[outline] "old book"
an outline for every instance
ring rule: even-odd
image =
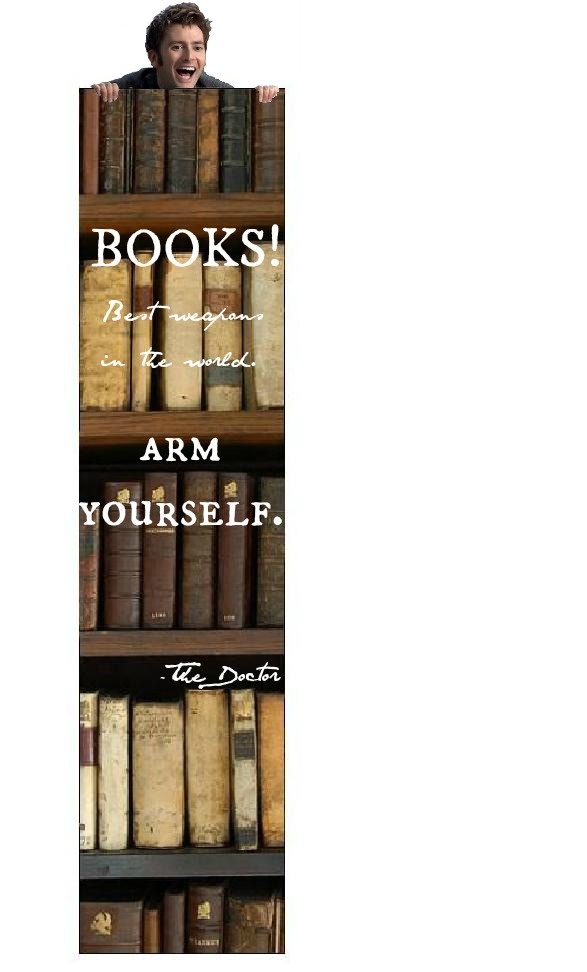
[[[226,952],[232,954],[258,954],[273,953],[275,949],[275,924],[276,894],[260,895],[250,892],[237,893],[230,892],[228,898],[227,920],[225,930]]]
[[[182,846],[184,825],[184,739],[183,706],[181,701],[173,702],[137,702],[133,704],[132,743],[133,836],[135,846],[147,848],[174,848]]]
[[[99,766],[98,789],[98,820],[99,848],[103,850],[122,850],[128,847],[129,817],[129,696],[120,697],[101,695],[99,701]]]
[[[186,768],[187,806],[189,841],[192,846],[226,846],[230,839],[230,760],[228,695],[223,689],[205,691],[191,690],[186,691]]]
[[[193,193],[197,187],[196,153],[197,147],[196,127],[197,117],[197,90],[172,89],[167,92],[167,159],[166,192]]]
[[[119,94],[119,98],[124,94],[125,102],[125,149],[124,192],[128,193],[132,192],[133,182],[134,152],[134,99],[135,91],[132,89],[127,89]]]
[[[267,518],[257,530],[258,545],[257,560],[257,626],[283,626],[285,610],[285,555],[284,510],[285,502],[283,477],[262,477],[259,482],[258,500],[269,503],[271,507]]]
[[[261,829],[263,845],[267,847],[283,847],[285,842],[284,825],[284,695],[280,693],[264,693],[258,692],[257,698],[258,750],[260,810]]]
[[[161,350],[166,361],[171,362],[171,366],[162,368],[162,408],[172,410],[200,410],[202,400],[202,381],[203,325],[201,320],[177,320],[176,316],[196,315],[201,319],[203,302],[202,283],[202,260],[200,255],[191,265],[176,266],[169,261],[163,262],[162,301],[169,309],[162,312]],[[191,258],[191,254],[179,253],[175,257],[184,265]],[[186,94],[180,89],[177,94]],[[194,365],[185,364],[190,360]]]
[[[262,319],[244,320],[244,349],[248,354],[248,360],[255,363],[255,368],[245,369],[245,408],[252,409],[282,408],[284,404],[284,245],[279,243],[273,251],[271,244],[258,244],[265,252],[265,258],[259,266],[243,268],[243,302],[244,312],[249,318],[262,313]],[[279,260],[278,266],[271,266],[272,259]]]
[[[285,952],[285,901],[282,894],[277,894],[275,901],[274,939],[274,952],[284,954]]]
[[[145,90],[137,89],[134,93],[135,106],[134,121],[134,144],[133,193],[159,193],[164,191],[165,183],[165,90]]]
[[[249,89],[220,89],[220,151],[221,155],[220,170],[221,192],[245,192],[251,189],[250,141],[250,113],[251,93]]]
[[[197,105],[197,189],[200,194],[213,194],[219,192],[219,89],[198,89]]]
[[[204,333],[204,358],[215,362],[205,368],[206,410],[211,411],[236,411],[242,409],[242,366],[233,366],[233,362],[242,359],[242,319],[226,320],[221,318],[212,323],[206,322]],[[222,313],[224,318],[242,314],[241,268],[220,263],[215,267],[203,267],[204,299],[204,313],[215,315]]]
[[[231,755],[234,843],[238,850],[256,850],[258,846],[257,768],[256,724],[255,711],[255,693],[250,689],[230,691],[231,747]]]
[[[142,931],[142,917],[143,905],[142,900],[118,900],[107,899],[92,901],[80,900],[80,953],[126,953],[130,954],[141,953]]]
[[[142,500],[142,483],[137,481],[130,482],[109,482],[105,484],[104,495],[104,505],[115,502],[123,505],[125,512],[124,520],[117,525],[103,524],[104,538],[104,626],[109,629],[139,628],[140,624],[141,573],[142,559],[142,527],[132,523],[130,513],[130,503],[135,502],[140,504]]]
[[[252,534],[250,525],[251,513],[252,484],[249,476],[244,473],[221,473],[219,479],[219,492],[220,506],[219,519],[224,522],[217,528],[218,557],[217,624],[218,628],[242,628],[248,626],[250,614],[250,575]],[[244,522],[249,521],[246,525],[230,525]]]
[[[96,516],[94,524],[86,525],[86,515],[80,508],[79,513],[79,626],[81,631],[95,630],[97,626],[98,612],[98,584],[100,543],[99,520]]]
[[[261,104],[254,98],[253,117],[253,144],[254,150],[253,189],[257,192],[283,192],[285,167],[284,157],[285,129],[284,121],[285,107],[285,93],[282,89],[277,96],[269,104]]]
[[[206,954],[223,953],[224,902],[225,890],[222,885],[200,885],[190,884],[188,888],[187,907],[187,936],[186,953]]]
[[[186,900],[185,889],[172,886],[165,890],[163,900],[163,953],[174,954],[185,952],[185,916]]]
[[[167,520],[160,525],[160,515],[171,512],[174,519],[177,502],[177,473],[146,473],[144,484],[144,498],[152,503],[151,512],[152,523],[143,527],[143,563],[142,618],[144,628],[173,628],[175,609],[176,539],[176,527]]]
[[[100,102],[99,151],[99,187],[101,193],[122,193],[127,191],[127,165],[128,157],[127,134],[127,107],[128,103],[127,92],[123,91],[115,102]]]
[[[99,187],[99,134],[100,100],[94,89],[84,89],[81,93],[82,108],[81,141],[81,190],[82,194],[97,194]]]
[[[98,692],[81,692],[80,697],[80,738],[79,742],[80,760],[80,850],[92,850],[96,848],[97,838],[98,759]]]
[[[162,902],[156,897],[152,896],[145,901],[143,908],[143,937],[142,952],[148,954],[157,954],[162,952]]]
[[[217,502],[217,477],[215,473],[207,472],[186,472],[183,477],[184,493],[184,501],[193,503],[197,519],[195,524],[182,527],[182,584],[181,627],[186,628],[210,628],[214,626],[215,614],[215,575],[216,533],[218,526],[202,524],[202,502],[212,504]],[[209,506],[208,509],[211,513],[215,507]]]
[[[84,262],[81,280],[80,335],[80,410],[127,410],[130,403],[130,323],[124,320],[114,321],[111,316],[103,322],[111,301],[119,300],[127,307],[131,302],[131,263],[123,258],[117,266],[92,267],[90,260]]]
[[[133,320],[131,324],[131,411],[146,411],[150,408],[152,368],[145,362],[144,352],[152,351],[153,330],[150,308],[154,306],[153,284],[154,276],[154,263],[149,266],[133,265],[132,311],[133,317],[144,314],[145,320]],[[153,251],[135,251],[135,257],[139,263],[144,264],[153,256]],[[143,91],[137,90],[136,94],[151,94],[160,92]]]

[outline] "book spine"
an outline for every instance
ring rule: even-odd
[[[230,755],[228,697],[225,691],[212,689],[205,692],[190,690],[186,692],[186,769],[189,842],[192,846],[215,847],[227,846],[230,838]]]
[[[133,192],[138,193],[160,193],[164,191],[165,183],[165,90],[144,90],[138,89],[134,92],[135,100],[134,160],[133,173]]]
[[[200,255],[196,260],[188,266],[177,266],[168,261],[163,263],[163,303],[169,309],[163,310],[162,333],[162,352],[165,360],[172,365],[162,369],[162,408],[170,410],[200,410],[202,401],[202,367],[186,365],[186,361],[201,362],[203,352],[202,295],[202,259]],[[175,316],[197,315],[201,320],[178,320]],[[176,253],[176,258],[185,263],[192,255]]]
[[[82,128],[81,151],[82,161],[81,190],[82,194],[97,194],[99,187],[99,136],[100,100],[94,89],[83,89],[82,94]]]
[[[186,902],[184,890],[167,889],[164,894],[163,901],[163,953],[170,954],[185,953],[185,912]]]
[[[263,845],[267,847],[284,847],[284,695],[276,693],[257,693],[258,749],[260,790],[261,826]]]
[[[205,367],[206,407],[208,411],[239,411],[242,407],[242,366],[233,366],[232,362],[240,360],[243,354],[242,341],[242,323],[241,319],[229,320],[220,318],[204,329],[204,358],[217,363]],[[225,318],[234,315],[242,315],[241,268],[220,264],[215,267],[204,267],[204,314],[221,315]]]
[[[167,140],[167,162],[166,191],[170,193],[193,193],[196,189],[196,154],[197,92],[177,89],[168,91]]]
[[[93,267],[91,261],[86,261],[83,266],[81,282],[80,331],[80,410],[128,410],[130,403],[130,323],[122,319],[116,322],[111,318],[103,322],[111,301],[120,301],[125,307],[129,306],[131,298],[131,265],[129,260],[121,260],[117,266]],[[117,360],[120,365],[108,364]]]
[[[143,911],[143,943],[142,952],[148,954],[158,954],[162,951],[161,928],[161,903],[153,904],[145,904]]]
[[[275,914],[276,895],[258,897],[250,895],[238,895],[231,893],[228,898],[227,919],[225,931],[226,952],[230,954],[265,954],[274,952]]]
[[[120,698],[101,696],[99,700],[99,766],[98,789],[98,824],[99,846],[102,850],[124,850],[128,845],[129,803],[129,697]]]
[[[251,189],[250,178],[251,174],[250,157],[250,108],[251,94],[248,89],[220,89],[221,112],[220,117],[220,139],[221,157],[220,172],[222,192],[247,192]]]
[[[232,789],[233,797],[233,827],[235,846],[240,850],[256,850],[258,846],[257,770],[256,720],[255,715],[255,696],[252,689],[231,690],[230,697],[231,740]]]
[[[80,905],[80,953],[141,954],[141,947],[143,916],[143,904],[141,900],[128,901],[118,900],[87,901],[81,900]]]
[[[254,150],[253,187],[256,192],[284,192],[284,125],[285,93],[281,91],[269,104],[262,104],[255,100],[253,110],[253,142]]]
[[[120,94],[124,94],[125,104],[124,156],[124,192],[128,193],[132,192],[133,173],[134,161],[134,95],[135,93],[133,89],[127,89]]]
[[[194,954],[217,954],[223,952],[224,899],[225,891],[221,885],[204,886],[200,885],[190,885],[188,889],[187,920],[187,933],[186,952]]]
[[[194,504],[197,521],[192,525],[183,527],[181,624],[182,628],[200,629],[213,627],[215,615],[214,591],[215,571],[216,535],[218,527],[202,524],[202,508],[200,504],[204,502],[212,504],[217,502],[217,474],[204,472],[189,472],[184,475],[184,502],[190,502]]]
[[[115,102],[100,102],[100,146],[99,169],[99,187],[101,193],[125,193],[126,165],[126,110],[127,100],[123,93]]]
[[[131,350],[131,411],[148,411],[150,406],[152,369],[144,361],[142,354],[152,348],[153,330],[151,316],[153,312],[148,309],[154,306],[154,264],[148,266],[135,265],[133,269],[132,314],[134,318],[144,315],[145,320],[135,319],[132,323]],[[136,251],[135,256],[138,261],[143,264],[153,257],[153,251]],[[141,91],[137,89],[137,94],[150,93]]]
[[[270,244],[259,244],[265,252],[265,258],[259,266],[253,268],[243,267],[243,299],[244,313],[250,318],[262,314],[262,319],[244,320],[244,349],[248,355],[248,360],[255,363],[255,368],[245,369],[245,408],[253,409],[283,408],[284,402],[284,245],[279,243],[274,252]],[[271,259],[277,259],[280,264],[276,267],[271,266]]]
[[[184,817],[184,728],[182,702],[140,703],[133,704],[132,751],[133,833],[135,846],[146,848],[177,848],[183,845]]]
[[[97,832],[98,759],[98,692],[80,693],[80,739],[79,743],[80,759],[80,850],[92,850],[96,848]]]
[[[151,512],[152,524],[144,526],[143,539],[143,571],[142,616],[143,628],[173,628],[175,612],[176,527],[167,521],[161,524],[160,520],[166,512],[171,512],[174,519],[177,505],[177,473],[147,473],[145,477],[144,486],[145,498],[152,503]]]
[[[285,586],[284,478],[261,477],[259,484],[259,500],[270,504],[271,508],[267,518],[257,531],[258,543],[257,568],[257,626],[284,626]]]
[[[199,89],[198,93],[197,160],[197,187],[200,194],[213,194],[219,192],[219,89]]]
[[[217,627],[222,628],[243,628],[249,624],[250,600],[251,531],[250,523],[251,481],[247,474],[241,473],[232,474],[222,473],[219,478],[220,514],[218,518],[224,522],[218,528],[218,586]],[[236,524],[249,520],[248,525],[229,525],[231,520]]]
[[[132,523],[130,518],[131,502],[141,503],[142,497],[142,484],[138,482],[106,483],[104,498],[105,505],[116,502],[124,507],[125,517],[119,525],[104,524],[104,624],[106,629],[127,629],[138,628],[140,624],[141,574],[142,558],[142,527]]]
[[[97,515],[94,524],[85,525],[86,515],[80,508],[79,515],[79,626],[81,631],[95,630],[97,626],[98,612],[98,586],[100,537],[99,528],[99,519]]]

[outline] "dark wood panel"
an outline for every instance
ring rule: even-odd
[[[84,412],[80,414],[80,447],[108,447],[124,445],[141,445],[146,447],[149,438],[153,437],[159,442],[163,442],[167,436],[183,438],[186,444],[184,451],[186,455],[191,455],[192,449],[190,439],[194,437],[200,439],[205,449],[210,438],[217,437],[222,445],[236,445],[273,446],[284,444],[284,410],[279,409],[270,411],[212,412],[201,411],[191,412]]]
[[[80,633],[80,657],[127,657],[178,656],[269,655],[282,655],[284,651],[284,630],[276,628],[254,628],[238,630],[161,630],[96,631]]]
[[[211,849],[184,848],[177,850],[146,851],[134,849],[114,852],[89,851],[80,853],[80,879],[149,878],[238,877],[260,876],[279,877],[284,874],[284,850],[263,850],[255,852],[241,852],[228,849]]]

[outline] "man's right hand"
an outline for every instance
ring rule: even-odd
[[[117,100],[119,92],[119,88],[117,84],[113,82],[104,82],[92,85],[92,89],[99,95],[104,102],[113,102]]]

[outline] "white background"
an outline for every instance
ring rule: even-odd
[[[585,462],[587,166],[584,4],[568,2],[422,2],[375,4],[240,4],[214,0],[208,69],[233,84],[276,83],[287,86],[288,246],[287,337],[288,625],[288,964],[295,968],[390,968],[395,972],[584,970],[587,873],[586,696],[587,479]],[[77,948],[77,660],[76,619],[77,493],[77,88],[141,67],[144,27],[156,10],[145,3],[81,4],[82,22],[61,3],[28,5],[22,23],[9,22],[4,40],[3,371],[2,633],[4,690],[1,711],[3,943],[6,958],[69,967]],[[241,957],[242,968],[256,967],[257,958]]]

